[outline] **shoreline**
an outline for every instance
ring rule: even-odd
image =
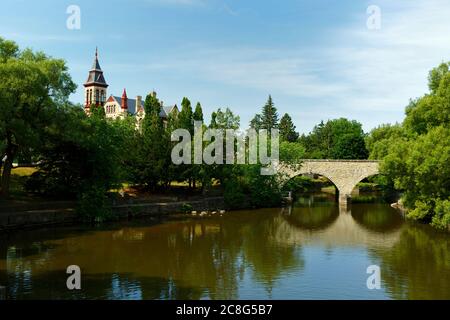
[[[224,201],[224,197],[210,197],[199,200],[187,201],[160,202],[112,205],[112,213],[115,218],[110,221],[121,221],[144,217],[166,217],[186,213],[186,206],[189,206],[189,213],[192,211],[217,211],[225,209]],[[0,231],[11,231],[35,228],[46,226],[54,226],[66,224],[82,223],[83,222],[78,215],[75,208],[57,208],[55,209],[46,209],[8,212],[4,213],[0,213]]]

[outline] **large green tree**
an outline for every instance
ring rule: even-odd
[[[402,201],[409,210],[408,217],[432,223],[435,227],[446,228],[450,223],[450,101],[450,75],[448,63],[444,63],[429,72],[429,86],[430,92],[419,98],[410,102],[406,109],[406,117],[401,128],[390,129],[388,133],[392,138],[388,139],[378,138],[374,133],[372,136],[373,144],[382,143],[390,143],[390,147],[383,154],[382,172],[394,181],[395,187],[403,191]]]
[[[52,122],[52,117],[55,111],[67,102],[69,95],[75,91],[76,87],[69,74],[65,61],[52,58],[41,52],[34,52],[28,49],[21,51],[15,43],[0,38],[0,130],[2,146],[0,158],[5,159],[2,166],[1,189],[2,196],[8,196],[12,164],[20,151],[38,146],[41,141],[40,131]]]
[[[306,155],[308,158],[331,159],[341,158],[345,159],[349,159],[353,158],[358,159],[362,159],[367,158],[368,153],[365,146],[364,139],[365,135],[362,129],[362,125],[358,122],[354,120],[351,121],[344,118],[340,118],[338,119],[330,120],[325,123],[323,121],[314,127],[313,131],[309,135],[300,137],[300,141],[306,148]],[[357,142],[356,146],[351,145]]]

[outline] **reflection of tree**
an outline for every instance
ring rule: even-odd
[[[404,221],[400,214],[392,208],[388,207],[384,204],[356,204],[352,206],[351,213],[353,218],[358,224],[367,229],[372,231],[381,232],[387,232],[395,230],[401,227]]]
[[[289,235],[280,233],[279,227],[285,222],[280,216],[274,217],[272,216],[262,215],[259,219],[251,224],[243,226],[245,236],[243,246],[243,250],[246,261],[251,264],[253,269],[255,278],[264,284],[268,292],[270,293],[276,281],[283,273],[297,268],[302,269],[305,263],[299,255],[299,248],[284,241]]]
[[[409,228],[405,228],[402,233],[400,239],[390,251],[373,251],[373,254],[382,259],[382,277],[393,299],[450,299],[450,240],[447,234],[439,233],[426,226],[420,225],[410,225]]]
[[[208,297],[215,299],[230,299],[238,297],[239,282],[243,278],[245,269],[250,263],[259,278],[272,285],[275,278],[285,270],[298,264],[294,248],[278,243],[276,231],[278,220],[274,219],[274,210],[246,216],[232,215],[224,219],[214,219],[164,223],[160,225],[145,227],[130,227],[118,229],[81,232],[68,232],[68,237],[54,237],[42,234],[26,241],[9,241],[7,252],[2,253],[0,260],[0,272],[6,283],[11,298],[47,298],[60,299],[83,298],[136,299],[196,299]],[[69,292],[65,286],[67,265],[78,264],[82,271],[82,292]]]

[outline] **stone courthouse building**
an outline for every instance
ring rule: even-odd
[[[87,80],[84,84],[85,90],[85,101],[84,106],[86,114],[89,114],[91,106],[102,106],[104,109],[106,117],[114,119],[119,117],[123,117],[128,114],[136,117],[139,126],[145,116],[144,103],[141,96],[137,96],[134,100],[127,97],[126,89],[124,89],[121,97],[112,95],[107,98],[107,90],[108,86],[98,60],[98,51],[96,50],[94,61]],[[168,115],[176,115],[179,111],[177,105],[169,106],[163,106],[161,101],[161,108],[160,117],[167,121]],[[150,94],[157,96],[154,91]]]

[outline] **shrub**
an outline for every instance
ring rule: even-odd
[[[78,203],[77,212],[83,220],[91,222],[101,222],[112,218],[112,214],[111,205],[109,199],[108,199],[106,190],[103,187],[94,185],[86,189],[80,194]]]

